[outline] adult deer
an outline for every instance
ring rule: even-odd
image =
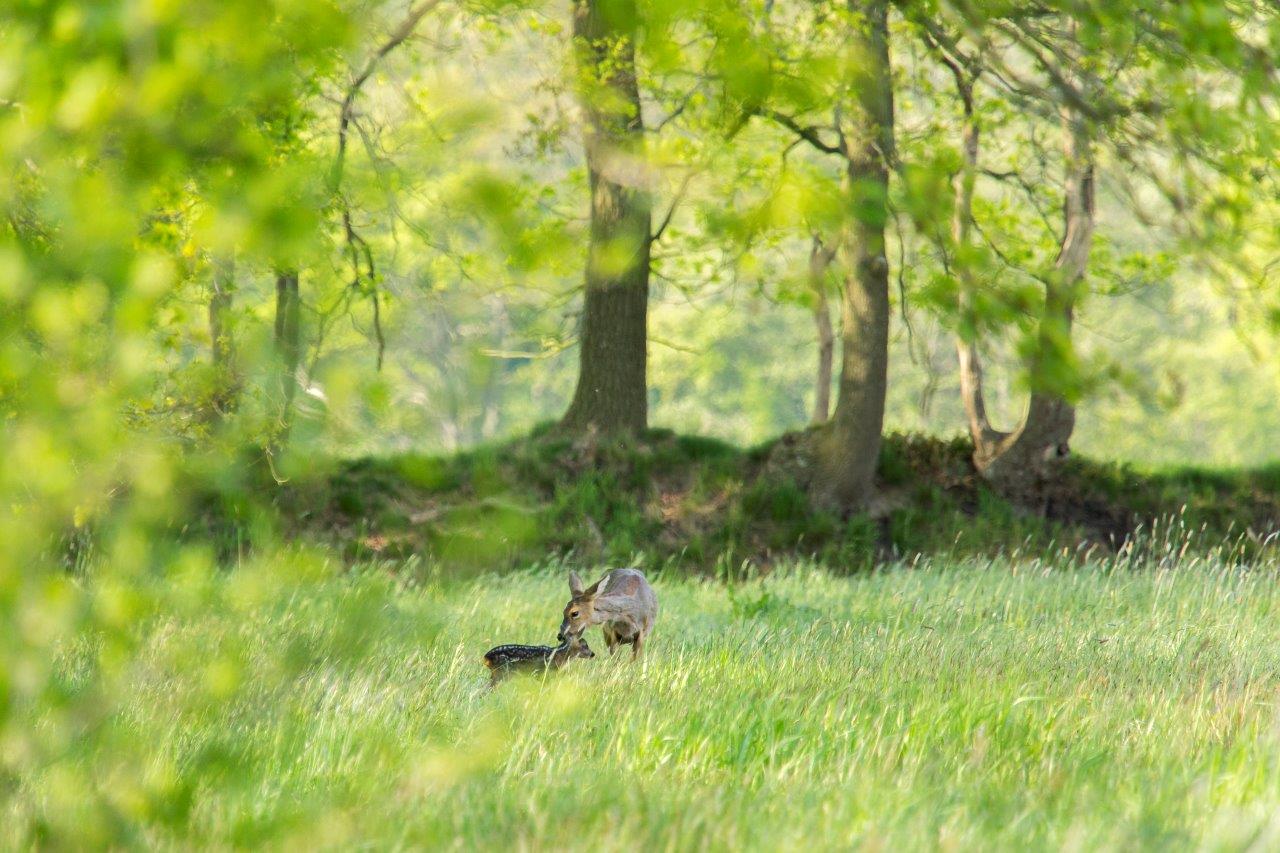
[[[560,639],[581,636],[586,629],[601,624],[605,643],[611,655],[620,644],[631,644],[633,649],[633,660],[638,659],[642,653],[644,643],[654,624],[658,610],[656,594],[641,571],[631,568],[614,569],[589,588],[585,588],[582,580],[576,572],[569,572],[569,585],[572,597],[566,606],[559,634]]]

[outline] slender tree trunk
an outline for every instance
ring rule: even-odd
[[[210,401],[210,421],[219,421],[235,407],[238,382],[235,369],[233,340],[230,323],[234,286],[234,261],[223,256],[214,261],[211,280],[211,291],[208,309],[208,318],[211,343],[211,358],[214,370],[214,386]]]
[[[638,433],[647,428],[647,306],[649,287],[651,220],[643,126],[634,57],[636,0],[574,0],[574,34],[585,126],[584,141],[591,196],[591,219],[580,337],[580,367],[576,390],[561,425],[572,432],[594,428],[603,433]]]
[[[1046,462],[1064,455],[1075,424],[1074,406],[1059,389],[1046,384],[1043,378],[1052,361],[1070,360],[1072,325],[1077,290],[1086,273],[1095,223],[1094,200],[1094,168],[1089,135],[1083,117],[1064,106],[1062,116],[1065,171],[1064,232],[1058,257],[1045,286],[1045,304],[1038,334],[1037,348],[1029,366],[1033,386],[1026,414],[1018,429],[1006,434],[993,428],[986,415],[980,358],[973,340],[958,339],[961,391],[975,448],[974,463],[984,477],[1012,492],[1024,491],[1044,475]],[[958,193],[953,235],[959,248],[967,245],[971,220],[972,176],[976,171],[978,130],[971,120],[966,130],[965,169],[969,176],[967,189]],[[961,266],[961,299],[970,298],[973,285]]]
[[[920,392],[919,403],[920,418],[923,423],[928,423],[931,417],[932,405],[937,393],[943,375],[936,361],[937,353],[935,343],[928,341],[923,341],[921,347],[920,360],[924,373],[924,381]]]
[[[887,382],[890,309],[885,233],[887,219],[888,165],[894,147],[894,114],[888,35],[888,0],[849,1],[856,22],[850,32],[851,57],[859,72],[852,85],[855,94],[843,133],[847,143],[847,166],[844,180],[850,219],[841,236],[841,252],[846,272],[842,287],[841,316],[842,363],[837,402],[829,430],[818,446],[817,496],[821,500],[854,509],[863,508],[872,495],[881,439]]]
[[[281,433],[278,442],[283,443],[287,436],[292,420],[292,411],[297,389],[297,373],[301,352],[299,275],[296,270],[283,270],[276,273],[276,298],[274,336],[274,345],[278,362],[278,376],[281,398]]]
[[[809,279],[814,297],[813,313],[818,337],[818,359],[813,416],[813,424],[825,424],[830,416],[830,400],[833,371],[834,335],[826,289],[826,276],[827,270],[835,255],[835,251],[824,246],[820,238],[815,234],[809,262]]]
[[[956,68],[957,85],[965,117],[962,135],[962,165],[954,180],[956,200],[951,227],[955,253],[953,262],[959,286],[960,331],[956,338],[961,396],[975,450],[975,460],[981,470],[1007,435],[993,428],[986,410],[981,359],[977,345],[977,326],[973,303],[977,285],[969,259],[973,223],[972,205],[979,157],[980,129],[974,107],[973,88],[977,77],[965,77],[963,71]]]

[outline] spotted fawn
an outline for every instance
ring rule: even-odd
[[[592,659],[595,655],[582,637],[571,637],[563,640],[558,646],[508,644],[495,647],[484,654],[484,662],[491,672],[491,686],[515,672],[543,672],[553,669],[558,669],[574,658]]]

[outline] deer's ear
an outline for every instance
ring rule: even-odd
[[[573,596],[576,597],[582,594],[584,590],[583,582],[577,572],[570,570],[568,579],[569,587]]]
[[[598,593],[603,580],[598,581],[590,587],[578,593],[581,597],[589,599],[595,597]]]

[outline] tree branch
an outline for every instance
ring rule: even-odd
[[[661,223],[651,236],[650,242],[655,243],[661,238],[671,221],[679,205],[683,198],[696,171],[691,169],[683,178],[679,187]]]
[[[355,231],[350,214],[350,210],[344,199],[342,210],[342,219],[353,275],[350,287],[353,291],[359,290],[362,277],[366,284],[372,303],[375,340],[377,344],[377,370],[381,370],[384,358],[386,343],[381,323],[379,294],[376,269],[371,249],[367,241]],[[362,256],[366,267],[361,271],[360,262]]]
[[[372,75],[383,58],[411,36],[422,19],[431,11],[441,4],[444,0],[422,0],[412,7],[406,17],[393,31],[388,39],[379,46],[352,80],[341,103],[339,121],[337,154],[330,178],[330,187],[335,190],[340,183],[344,167],[349,128],[354,118],[355,103],[363,86]]]
[[[843,155],[844,153],[839,146],[825,142],[818,134],[819,129],[815,126],[802,126],[793,118],[775,110],[761,110],[754,114],[769,119],[787,129],[816,149],[825,153]]]

